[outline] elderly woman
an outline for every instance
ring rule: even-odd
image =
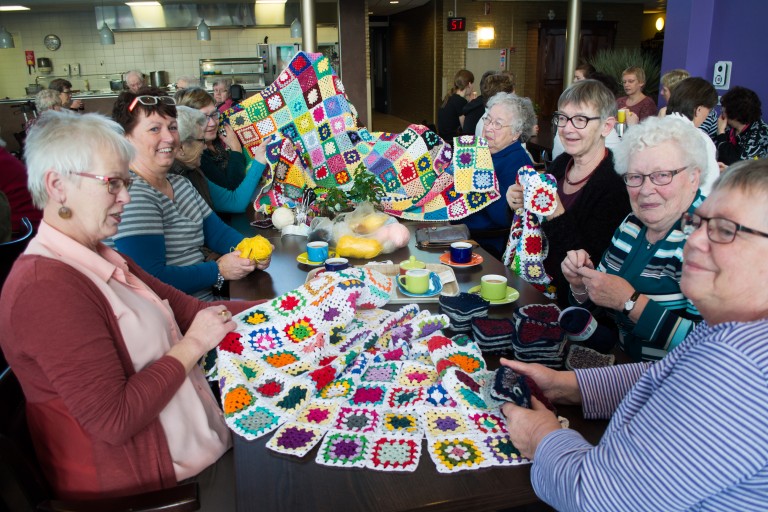
[[[616,102],[617,109],[627,109],[626,123],[631,125],[636,124],[641,121],[650,116],[655,116],[657,113],[656,105],[652,99],[644,94],[643,90],[646,81],[646,77],[644,69],[640,67],[629,67],[622,72],[622,84],[626,96],[618,98]]]
[[[529,132],[535,121],[535,115],[529,98],[522,98],[514,94],[500,92],[490,98],[487,105],[487,112],[483,119],[484,124],[483,136],[487,141],[500,191],[504,191],[516,182],[518,169],[526,165],[532,165],[532,161],[522,144],[521,136]],[[498,258],[502,256],[509,233],[509,229],[512,222],[512,212],[503,199],[499,199],[485,208],[467,217],[463,221],[469,228],[473,239],[477,240],[483,248]]]
[[[246,159],[243,153],[243,148],[232,127],[228,124],[223,125],[224,134],[220,134],[219,127],[219,121],[221,113],[215,106],[214,98],[203,89],[196,87],[192,87],[174,94],[177,104],[194,108],[205,114],[207,122],[204,132],[205,145],[200,166],[207,178],[212,182],[222,187],[232,190],[236,189],[245,177]]]
[[[207,123],[207,117],[201,111],[185,106],[176,106],[177,112],[178,131],[181,145],[170,172],[187,177],[198,192],[212,209],[217,212],[236,213],[243,213],[255,194],[256,188],[266,166],[266,142],[257,148],[254,158],[245,178],[235,190],[230,190],[219,186],[207,179],[200,167],[202,154],[205,147],[204,133]]]
[[[44,89],[35,96],[34,104],[38,116],[48,110],[53,110],[60,111],[63,106],[61,95],[58,91],[51,89]],[[24,131],[29,130],[37,121],[38,117],[31,117],[24,125]]]
[[[233,101],[230,93],[230,89],[233,84],[232,79],[226,78],[220,78],[213,82],[213,97],[217,108],[220,112],[224,112],[233,106]]]
[[[83,102],[80,100],[72,100],[72,84],[68,80],[61,78],[52,80],[49,84],[49,89],[58,92],[61,99],[62,108],[73,110],[78,110],[83,106]]]
[[[29,170],[29,188],[44,216],[37,235],[15,264],[0,297],[0,345],[25,393],[29,430],[47,479],[60,499],[84,499],[130,494],[173,486],[214,464],[220,473],[231,457],[219,460],[231,445],[230,433],[197,361],[236,327],[230,312],[239,312],[255,303],[231,302],[212,304],[198,301],[146,273],[128,257],[105,246],[100,241],[115,234],[130,201],[129,190],[134,179],[127,169],[135,154],[119,125],[101,115],[46,112],[27,138],[25,154]]]
[[[699,77],[689,77],[677,83],[668,101],[668,114],[677,116],[690,122],[699,129],[708,116],[719,100],[714,86],[708,81]],[[698,132],[705,144],[707,160],[706,171],[702,176],[700,188],[703,195],[708,195],[715,180],[719,176],[720,168],[717,162],[717,150],[712,140],[701,128]]]
[[[243,239],[242,235],[221,221],[187,179],[169,172],[180,144],[178,133],[174,100],[156,88],[144,88],[139,95],[126,91],[119,96],[114,106],[112,118],[124,128],[127,140],[135,147],[135,155],[130,164],[131,176],[135,179],[132,202],[125,207],[119,230],[111,239],[119,251],[133,258],[143,269],[163,281],[202,300],[213,300],[213,288],[220,291],[225,280],[239,280],[257,268],[252,261],[239,257],[239,251],[229,252]],[[205,261],[201,250],[203,246],[223,256],[214,261]],[[265,269],[269,262],[258,267]]]
[[[144,76],[142,72],[138,70],[133,70],[126,72],[124,78],[126,86],[130,92],[137,93],[141,88],[145,87],[146,84]]]
[[[768,157],[768,125],[762,119],[761,101],[755,91],[736,85],[721,97],[722,112],[717,124],[717,135],[715,141],[718,151],[718,161],[728,165],[739,160]]]
[[[660,359],[681,342],[700,319],[695,307],[682,295],[679,283],[685,237],[679,224],[683,213],[692,211],[702,203],[703,197],[698,190],[701,177],[706,168],[706,149],[700,133],[691,123],[672,115],[664,118],[651,117],[629,132],[616,153],[617,169],[626,184],[633,211],[617,229],[610,245],[596,270],[586,250],[569,251],[562,263],[562,270],[576,302],[600,306],[607,310],[618,326],[621,348],[635,361]]]
[[[558,193],[556,210],[544,220],[541,227],[548,241],[549,250],[544,265],[557,290],[558,305],[565,307],[569,305],[568,283],[562,275],[560,264],[570,250],[585,249],[592,261],[597,261],[610,243],[612,234],[630,210],[626,187],[614,169],[613,154],[605,147],[605,140],[613,131],[616,110],[613,93],[602,83],[592,79],[576,82],[563,92],[558,100],[558,111],[552,116],[565,152],[553,161],[549,171],[557,181]],[[523,205],[523,190],[518,184],[507,189],[507,202],[513,210]]]
[[[709,198],[692,214],[686,214],[681,224],[688,238],[684,251],[681,286],[705,319],[669,356],[652,365],[643,363],[561,373],[544,367],[502,360],[504,364],[536,381],[550,400],[562,403],[581,403],[586,418],[613,418],[599,443],[594,447],[572,429],[562,429],[555,416],[535,399],[532,411],[506,403],[501,409],[506,416],[511,440],[523,455],[534,459],[530,478],[538,496],[558,510],[764,510],[768,499],[768,448],[765,443],[765,411],[768,406],[768,357],[768,287],[755,285],[754,278],[768,273],[768,167],[766,161],[750,161],[736,164],[723,173]]]

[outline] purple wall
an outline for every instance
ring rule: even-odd
[[[700,76],[711,81],[715,62],[724,60],[733,61],[730,86],[739,85],[755,90],[764,105],[764,118],[768,112],[768,41],[766,37],[766,21],[768,17],[768,0],[673,0],[668,2],[665,35],[664,52],[662,62],[662,74],[670,69],[681,68],[686,69],[694,76]],[[725,90],[718,90],[718,94],[723,94]]]

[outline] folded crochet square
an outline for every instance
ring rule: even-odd
[[[499,400],[507,402],[512,402],[521,407],[530,408],[531,404],[530,397],[531,393],[524,378],[509,367],[503,366],[496,370],[493,387],[491,388],[490,395]]]
[[[555,304],[530,304],[517,308],[515,314],[519,317],[528,317],[539,321],[545,323],[557,324],[561,311]]]
[[[614,365],[615,356],[611,354],[603,354],[590,348],[579,345],[572,345],[567,356],[565,364],[566,368],[570,370],[602,367]]]
[[[561,327],[557,324],[551,325],[527,318],[523,318],[517,324],[517,340],[523,345],[542,341],[562,342],[564,338],[565,333]]]

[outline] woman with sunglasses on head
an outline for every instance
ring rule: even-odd
[[[46,111],[27,137],[25,153],[29,176],[28,185],[36,206],[44,211],[38,233],[15,263],[0,295],[0,345],[26,396],[26,419],[43,470],[58,499],[89,499],[132,494],[170,487],[187,478],[196,478],[206,499],[223,507],[207,489],[212,473],[225,477],[219,484],[232,480],[231,452],[222,458],[231,446],[231,436],[197,361],[237,326],[231,316],[255,304],[246,302],[205,303],[193,298],[149,275],[129,257],[105,246],[101,241],[116,234],[131,202],[138,177],[128,171],[136,153],[118,124],[101,115]]]
[[[207,178],[214,183],[222,187],[232,190],[236,189],[244,179],[247,163],[242,146],[233,129],[227,122],[222,125],[223,132],[220,132],[220,121],[221,113],[216,107],[213,97],[204,89],[197,87],[192,87],[175,93],[176,104],[196,108],[206,115],[206,126],[204,132],[205,148],[203,152],[200,166]]]
[[[589,79],[574,83],[561,94],[553,121],[558,128],[558,135],[566,151],[553,161],[548,171],[557,179],[557,209],[542,221],[541,228],[548,242],[549,249],[544,265],[556,288],[558,304],[563,308],[569,305],[568,283],[562,275],[560,264],[568,251],[584,248],[593,260],[597,260],[609,245],[614,231],[631,209],[625,185],[615,171],[612,152],[606,148],[605,141],[614,128],[616,111],[614,94],[598,80]],[[507,203],[514,210],[523,207],[523,191],[521,186],[515,185],[506,190]]]
[[[554,414],[534,399],[532,410],[509,403],[503,406],[511,441],[524,457],[532,458],[531,483],[537,495],[556,510],[659,511],[765,511],[768,500],[768,446],[765,442],[765,413],[768,403],[768,287],[756,282],[768,273],[768,164],[767,160],[738,162],[723,172],[710,195],[691,215],[686,215],[680,226],[687,239],[683,252],[680,286],[704,319],[682,343],[661,361],[561,372],[533,364],[502,360],[503,364],[535,381],[550,401],[581,405],[586,418],[611,420],[596,446],[571,429],[563,429]]]
[[[158,88],[143,88],[138,95],[127,91],[119,96],[113,108],[113,119],[123,127],[126,137],[136,150],[135,155],[130,164],[131,173],[135,180],[131,203],[127,205],[118,232],[111,238],[117,250],[130,256],[144,269],[161,280],[202,300],[212,300],[215,291],[220,291],[224,281],[241,279],[257,268],[264,271],[270,262],[256,264],[248,259],[240,258],[239,251],[229,252],[243,239],[242,235],[221,221],[187,179],[178,175],[169,173],[180,145],[174,100]],[[215,261],[205,261],[202,246],[222,255]]]
[[[707,156],[705,143],[694,124],[675,116],[651,117],[629,131],[616,151],[617,169],[626,185],[633,211],[617,229],[610,245],[596,268],[589,254],[582,249],[569,251],[562,263],[562,271],[570,286],[573,302],[591,308],[599,306],[609,313],[618,328],[620,347],[635,361],[660,359],[681,342],[701,318],[697,310],[680,290],[683,247],[686,239],[679,224],[682,214],[696,209],[704,200],[699,188],[707,169]]]

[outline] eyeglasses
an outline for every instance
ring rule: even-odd
[[[207,117],[207,121],[216,121],[220,118],[221,112],[215,109],[212,113],[208,114],[203,114]]]
[[[662,186],[668,184],[673,180],[674,176],[687,169],[687,166],[675,170],[657,171],[649,174],[629,173],[624,174],[622,178],[628,188],[629,187],[635,188],[642,186],[642,185],[647,177],[653,184]]]
[[[65,90],[60,92],[63,94],[70,95],[72,95],[73,94],[71,90]]]
[[[133,178],[125,178],[102,176],[84,172],[75,172],[74,174],[85,177],[102,181],[106,185],[107,189],[110,194],[116,195],[124,188],[129,191],[133,182]]]
[[[172,97],[168,96],[157,96],[143,95],[141,96],[137,96],[130,104],[128,108],[129,113],[133,111],[137,104],[141,104],[147,106],[155,105],[160,103],[170,105],[175,105],[176,101]]]
[[[503,124],[499,121],[491,118],[487,115],[482,117],[485,126],[491,128],[495,130],[500,130],[506,127],[512,126],[512,124]]]
[[[687,212],[682,215],[681,222],[681,226],[683,233],[687,236],[691,235],[702,225],[702,221],[707,223],[707,235],[710,241],[715,243],[726,244],[733,242],[738,231],[746,232],[768,238],[768,233],[755,230],[736,223],[728,219],[718,217],[708,218],[695,213],[692,214]]]
[[[569,120],[575,129],[584,129],[590,121],[601,119],[601,116],[591,117],[580,115],[575,115],[570,117],[560,112],[554,112],[552,119],[553,124],[558,127],[565,127]]]

